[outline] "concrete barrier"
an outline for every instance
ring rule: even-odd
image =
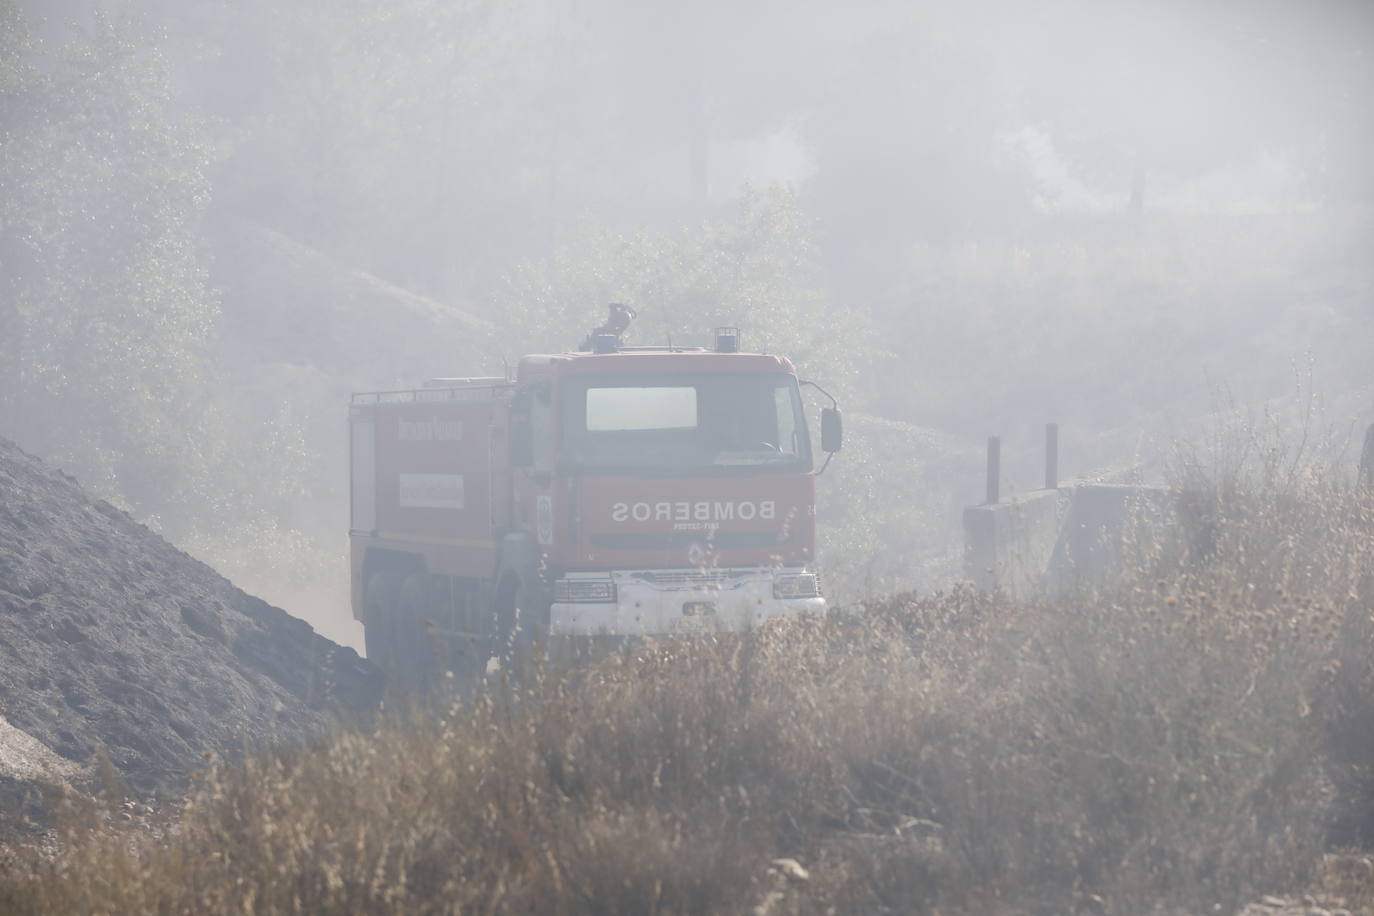
[[[1073,487],[1068,510],[1046,572],[1045,587],[1050,594],[1060,594],[1075,588],[1100,586],[1130,566],[1148,562],[1159,536],[1175,522],[1173,497],[1166,488],[1137,485],[1079,484]]]
[[[965,549],[964,564],[966,577],[984,589],[1001,587],[1018,594],[1033,593],[1042,587],[1045,573],[1054,554],[1065,506],[1064,490],[1038,490],[1014,500],[965,508],[964,515]]]
[[[1165,488],[1136,485],[1078,484],[1054,490],[1034,491],[1018,499],[964,509],[965,576],[982,589],[1001,588],[1020,597],[1060,594],[1074,588],[1099,586],[1121,572],[1127,565],[1146,561],[1160,531],[1176,522],[1171,494]]]

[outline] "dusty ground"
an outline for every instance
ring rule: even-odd
[[[41,780],[60,783],[79,774],[81,768],[62,758],[24,732],[12,726],[0,715],[0,779],[20,781]]]
[[[142,794],[176,789],[187,770],[203,764],[206,750],[231,757],[249,748],[294,741],[328,726],[337,716],[352,717],[375,708],[382,691],[382,675],[351,649],[334,644],[283,611],[249,595],[112,506],[87,496],[76,482],[0,438],[0,717],[0,778],[13,788],[38,779],[78,776],[89,769],[102,750],[131,789]]]
[[[12,726],[0,715],[0,845],[12,838],[20,838],[32,835],[36,825],[45,819],[46,809],[56,790],[70,787],[70,780],[81,777],[81,767],[64,759],[24,732]]]

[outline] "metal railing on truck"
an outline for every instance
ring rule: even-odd
[[[510,390],[514,387],[513,383],[502,377],[487,378],[443,378],[427,380],[424,388],[374,392],[352,393],[352,405],[372,405],[484,400]]]

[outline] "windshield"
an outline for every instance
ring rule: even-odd
[[[565,383],[562,397],[563,461],[578,468],[746,473],[756,471],[809,471],[810,449],[795,377],[777,372],[697,375],[614,376],[573,379]]]

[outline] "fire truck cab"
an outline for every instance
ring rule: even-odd
[[[416,390],[354,394],[351,411],[352,489],[351,554],[354,616],[364,624],[368,654],[404,682],[422,680],[428,672],[485,670],[488,659],[544,642],[744,630],[774,616],[825,612],[815,552],[815,468],[799,379],[788,358],[739,351],[737,329],[717,329],[714,348],[620,346],[614,306],[611,323],[591,335],[581,351],[525,356],[512,378],[437,378]],[[840,449],[840,414],[833,401],[822,412],[822,451]]]

